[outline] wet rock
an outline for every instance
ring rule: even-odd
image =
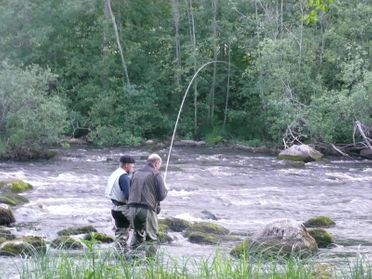
[[[6,241],[15,239],[15,236],[11,234],[11,232],[8,228],[4,227],[0,227],[0,244],[1,244]]]
[[[302,161],[307,162],[319,160],[321,159],[323,155],[318,151],[311,147],[307,145],[294,145],[284,150],[279,153],[278,158],[280,159],[298,161]]]
[[[251,241],[249,238],[246,238],[245,240],[241,242],[234,246],[230,252],[230,256],[231,255],[238,258],[247,257],[249,252],[249,249]]]
[[[291,220],[280,220],[267,225],[266,227],[255,236],[250,247],[250,252],[251,252],[265,256],[285,256],[283,257],[292,256],[296,256],[305,257],[310,256],[316,253],[318,249],[315,239],[310,235],[302,224]]]
[[[84,248],[83,244],[79,241],[69,236],[60,236],[52,241],[51,246],[51,247],[59,249],[82,249]]]
[[[184,233],[184,236],[188,238],[189,241],[193,243],[206,244],[216,244],[229,239],[227,235],[230,231],[225,228],[216,224],[204,222],[194,223],[190,228],[189,226]]]
[[[28,236],[21,238],[8,241],[6,241],[0,245],[0,255],[14,256],[21,255],[21,256],[28,255],[32,255],[40,253],[45,253],[46,251],[46,241],[40,237],[34,236]]]
[[[306,221],[304,224],[306,228],[327,228],[335,226],[336,224],[330,217],[324,216],[316,216]]]
[[[205,233],[197,231],[196,231],[188,234],[188,239],[191,243],[204,244],[217,244],[223,239],[218,235],[217,235],[210,233]]]
[[[200,222],[193,224],[191,227],[187,228],[186,233],[185,231],[185,236],[187,236],[191,233],[196,232],[209,233],[217,235],[227,235],[229,232],[229,230],[217,224],[210,223],[206,222]]]
[[[190,227],[191,225],[192,224],[188,221],[182,219],[171,217],[170,218],[160,219],[159,222],[159,226],[162,225],[163,225],[167,226],[169,230],[176,232],[181,232]]]
[[[10,191],[16,193],[20,193],[29,190],[33,188],[31,184],[28,183],[21,180],[9,180],[7,181],[0,181],[0,189],[2,189],[4,191]]]
[[[160,243],[171,243],[173,239],[168,235],[169,226],[167,224],[163,223],[159,223],[158,238],[158,239]],[[163,220],[164,222],[164,219]]]
[[[14,206],[22,204],[29,202],[28,199],[22,196],[15,193],[7,192],[5,193],[0,193],[0,203],[2,203]]]
[[[325,230],[321,228],[318,228],[314,229],[309,229],[308,231],[310,235],[314,238],[319,248],[326,248],[330,246],[334,241],[333,236]]]
[[[102,233],[99,233],[93,232],[88,234],[84,237],[85,240],[92,241],[94,238],[97,242],[106,243],[110,243],[114,242],[114,238],[106,234]]]
[[[93,226],[84,226],[80,227],[70,227],[62,230],[57,233],[60,236],[65,236],[82,234],[86,234],[94,232],[98,232],[97,231]]]
[[[12,211],[9,206],[4,204],[0,204],[0,226],[6,225],[7,226],[10,224],[15,222],[15,218],[12,212]],[[0,232],[0,237],[1,235],[1,230]]]
[[[204,210],[200,212],[202,213],[204,218],[207,219],[215,220],[215,221],[219,219],[218,217],[217,219],[217,216],[211,212],[207,210]]]

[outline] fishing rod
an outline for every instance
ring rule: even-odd
[[[210,64],[215,63],[219,63],[230,64],[228,63],[229,62],[216,60],[217,61],[210,61],[204,64],[196,71],[191,80],[186,90],[181,103],[180,107],[175,124],[173,132],[170,146],[167,158],[165,170],[164,175],[164,181],[166,181],[166,180],[168,169],[169,162],[175,137],[176,131],[180,117],[183,106],[190,88],[194,80],[200,71],[204,68]]]

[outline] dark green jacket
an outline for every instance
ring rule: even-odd
[[[156,212],[158,208],[160,202],[166,198],[168,192],[165,186],[164,181],[162,177],[159,172],[154,169],[151,164],[147,164],[146,166],[134,172],[131,182],[131,187],[129,196],[128,205],[133,207],[143,207],[151,209]]]

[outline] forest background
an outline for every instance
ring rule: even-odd
[[[187,139],[204,139],[213,144],[226,140],[244,142],[253,146],[268,144],[283,144],[282,140],[289,133],[306,143],[352,143],[354,121],[358,120],[367,125],[372,125],[372,6],[370,0],[224,0],[18,0],[0,0],[0,153],[33,148],[62,142],[65,136],[83,137],[96,144],[105,146],[122,145],[137,145],[147,139],[162,139],[170,137],[184,92],[195,72],[208,61],[224,61],[210,64],[200,71],[191,87],[182,115],[177,135]]]

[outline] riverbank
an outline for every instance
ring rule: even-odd
[[[150,278],[163,279],[188,278],[192,279],[239,278],[258,278],[285,279],[289,278],[316,279],[329,279],[333,278],[342,279],[349,279],[372,278],[372,265],[362,257],[353,262],[346,262],[342,265],[320,263],[312,259],[305,261],[297,258],[285,259],[281,258],[265,259],[255,258],[248,256],[238,261],[218,252],[206,258],[175,258],[162,254],[154,258],[142,259],[129,259],[119,254],[96,249],[89,243],[85,253],[72,255],[61,252],[51,255],[47,254],[32,258],[19,268],[19,274],[21,279],[37,279],[42,278],[46,279],[63,278],[128,278],[135,279]]]

